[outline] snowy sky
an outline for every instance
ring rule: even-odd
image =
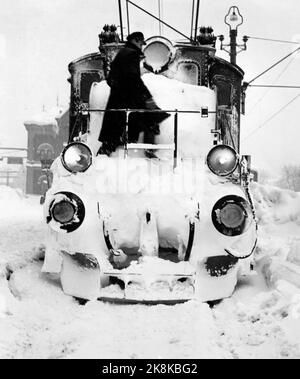
[[[42,111],[43,105],[48,110],[56,105],[58,96],[60,105],[67,105],[69,96],[68,72],[67,66],[70,61],[82,55],[97,51],[98,35],[104,23],[118,23],[117,0],[0,0],[1,9],[0,20],[0,145],[26,146],[26,132],[22,122]],[[267,89],[248,89],[247,100],[247,114],[242,120],[243,136],[242,152],[252,154],[254,163],[259,167],[276,168],[286,163],[300,162],[299,146],[300,134],[297,111],[300,105],[300,97],[270,122],[249,137],[245,138],[299,93],[300,89],[271,89],[257,105]],[[243,35],[300,41],[300,2],[296,0],[207,0],[201,0],[200,18],[199,25],[213,25],[216,34],[228,35],[228,28],[224,23],[224,16],[231,5],[238,5],[244,18],[244,23],[239,29],[240,42]],[[296,45],[250,40],[248,44],[248,50],[238,55],[238,64],[246,71],[245,81],[250,80],[255,76],[297,47]],[[190,17],[192,0],[163,0],[163,18],[186,34],[190,34]],[[300,53],[293,59],[287,60],[258,80],[255,84],[272,84],[279,77],[275,84],[289,85],[299,85]],[[159,32],[157,23],[131,8],[131,30],[142,30],[147,38]],[[152,12],[157,12],[157,0],[135,0],[137,4],[144,6]],[[163,32],[166,37],[177,38],[164,27]],[[217,55],[228,58],[223,52],[218,51]]]

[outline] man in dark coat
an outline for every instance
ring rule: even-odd
[[[107,80],[111,90],[107,105],[107,109],[160,109],[154,101],[151,94],[141,78],[140,66],[140,62],[143,57],[142,48],[145,44],[143,33],[139,32],[134,32],[127,37],[127,42],[124,47],[118,52],[111,64],[111,68]],[[112,112],[105,113],[99,139],[102,143],[98,153],[108,155],[118,147],[124,143],[125,121],[125,112]],[[154,138],[155,134],[159,134],[159,128],[158,124],[171,115],[164,112],[158,112],[156,113],[132,113],[129,117],[128,142],[137,142],[140,132],[144,131],[144,142],[149,143],[154,143]]]

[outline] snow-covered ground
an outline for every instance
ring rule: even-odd
[[[260,226],[258,248],[255,256],[256,270],[252,275],[241,279],[232,298],[226,299],[212,308],[205,304],[195,301],[173,306],[119,305],[92,301],[83,306],[62,292],[59,281],[55,277],[50,278],[41,273],[43,246],[46,230],[42,220],[42,208],[37,197],[25,197],[15,190],[5,187],[0,188],[0,358],[202,358],[300,358],[300,194],[271,187],[252,184]]]

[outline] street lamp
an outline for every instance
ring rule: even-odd
[[[236,57],[238,53],[246,49],[246,42],[248,41],[248,37],[246,36],[243,37],[243,44],[241,45],[237,44],[237,31],[239,26],[243,24],[243,18],[237,6],[231,6],[227,14],[224,19],[225,24],[229,26],[230,33],[229,34],[230,40],[230,44],[223,44],[224,39],[224,35],[219,35],[219,39],[221,42],[221,50],[225,50],[226,52],[230,54],[230,62],[236,66]],[[225,47],[230,47],[230,50],[226,50]],[[240,48],[239,52],[236,48]]]
[[[224,22],[229,26],[230,30],[235,30],[237,31],[238,26],[242,25],[243,23],[243,18],[237,6],[231,6],[227,14],[224,19]]]

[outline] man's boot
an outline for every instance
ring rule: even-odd
[[[102,144],[99,149],[97,153],[97,155],[105,155],[110,156],[112,152],[114,152],[118,146],[119,145],[113,142],[102,142]]]
[[[155,125],[153,128],[145,130],[144,135],[144,143],[151,144],[155,144],[155,135],[159,134],[159,125]],[[151,149],[147,149],[144,151],[144,155],[148,158],[150,159],[154,158],[158,158],[155,153],[156,153],[156,150]]]

